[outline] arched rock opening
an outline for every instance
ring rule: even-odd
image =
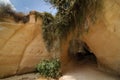
[[[95,55],[94,54],[89,48],[85,42],[75,39],[74,39],[70,41],[68,51],[68,56],[70,60],[77,62],[84,60],[89,60],[89,61],[97,63],[97,60]]]

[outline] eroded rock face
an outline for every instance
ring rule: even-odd
[[[89,47],[93,52],[97,58],[98,62],[98,64],[101,66],[99,67],[105,71],[120,75],[120,9],[119,11],[120,7],[120,0],[103,0],[104,3],[103,10],[102,14],[100,16],[102,17],[97,20],[95,24],[89,26],[89,30],[88,33],[84,33],[83,39],[87,44]]]
[[[101,10],[98,15],[97,13],[97,18],[95,22],[94,23],[89,21],[88,29],[90,30],[83,32],[83,36],[77,39],[82,39],[88,46],[92,52],[93,52],[97,59],[98,65],[103,71],[108,72],[114,74],[120,75],[120,9],[120,0],[102,0],[102,6]],[[61,60],[63,64],[63,67],[71,60],[68,55],[69,44],[71,40],[76,38],[77,30],[79,29],[75,29],[72,33],[72,30],[70,33],[62,43],[61,46]]]
[[[36,64],[39,63],[40,60],[45,59],[50,57],[49,54],[46,49],[45,46],[42,36],[41,26],[41,22],[37,23],[18,24],[6,23],[0,23],[0,77],[4,77],[16,74],[24,73],[34,71],[35,69]]]

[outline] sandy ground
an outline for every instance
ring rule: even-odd
[[[0,79],[1,80],[35,80],[39,78],[40,77],[39,73],[30,73],[28,74],[18,75],[11,77],[3,79]]]
[[[81,62],[75,63],[76,62],[71,62],[66,66],[64,75],[59,79],[62,80],[120,80],[120,77],[118,76],[112,75],[99,70],[97,67],[97,64],[94,62],[88,61],[90,60],[86,60]]]
[[[75,62],[71,61],[69,64],[65,65],[65,68],[63,76],[58,80],[120,80],[120,77],[108,74],[99,70],[97,67],[96,63],[94,62],[92,62],[88,60],[86,60],[79,62]],[[46,79],[41,79],[39,73],[28,73],[30,74],[19,75],[3,79],[0,79],[1,80],[48,80]]]

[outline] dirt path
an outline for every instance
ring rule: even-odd
[[[63,77],[60,78],[60,80],[120,80],[120,77],[114,76],[103,72],[98,69],[95,63],[91,63],[90,61],[84,61],[81,63],[82,62],[78,63],[72,63],[72,62],[67,65],[66,68],[65,75],[64,73]]]

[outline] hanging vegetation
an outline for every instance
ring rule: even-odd
[[[43,18],[42,16],[43,20],[43,37],[47,45],[48,50],[50,51],[53,46],[55,40],[59,38],[59,39],[63,39],[67,37],[66,36],[70,33],[72,29],[73,31],[77,26],[79,30],[83,25],[83,28],[87,18],[91,19],[93,22],[96,18],[96,14],[99,10],[100,9],[102,0],[45,0],[45,1],[50,3],[55,7],[59,10],[58,11],[55,17],[54,17],[49,13],[44,13]]]
[[[54,22],[54,17],[49,13],[44,13],[43,22],[42,30],[43,32],[43,37],[47,45],[46,44],[48,51],[50,51],[53,45],[55,35],[54,34],[54,25],[53,20]]]
[[[70,32],[71,28],[72,30],[75,29],[75,28],[78,24],[80,28],[81,26],[81,25],[85,23],[86,19],[89,18],[92,20],[95,20],[96,16],[97,15],[95,15],[98,10],[99,12],[99,8],[100,10],[102,0],[45,0],[45,1],[50,3],[55,7],[58,9],[58,14],[57,12],[55,20],[56,22],[54,23],[57,23],[57,32],[59,32],[60,37],[64,38],[63,37],[64,35],[64,37]]]

